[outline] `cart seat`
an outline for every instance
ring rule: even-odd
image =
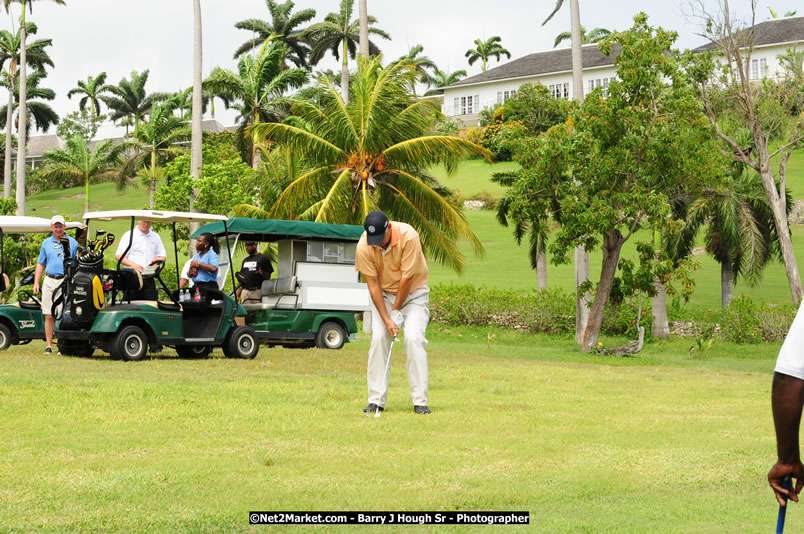
[[[16,303],[19,307],[23,309],[34,310],[41,310],[41,306],[39,302],[33,301],[20,301]]]
[[[243,304],[244,309],[248,312],[273,309],[295,309],[298,301],[297,286],[297,280],[296,276],[291,276],[274,279],[264,281],[261,287],[261,302],[257,303],[249,303]]]
[[[132,300],[131,304],[150,306],[164,311],[173,311],[178,312],[182,311],[181,305],[170,301],[142,300]]]

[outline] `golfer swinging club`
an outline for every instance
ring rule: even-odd
[[[368,405],[362,410],[369,416],[384,410],[388,394],[389,378],[386,369],[392,341],[403,327],[408,379],[415,414],[429,414],[427,394],[428,386],[428,370],[425,333],[430,315],[429,307],[428,269],[417,231],[407,223],[391,222],[383,211],[373,211],[366,217],[364,225],[365,231],[357,244],[355,268],[365,277],[372,300],[372,339],[369,353],[367,373]]]

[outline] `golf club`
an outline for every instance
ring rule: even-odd
[[[384,376],[387,382],[389,379],[389,375],[391,356],[393,346],[397,339],[397,337],[394,337],[391,342],[387,359],[386,367],[385,371]],[[378,405],[375,411],[374,417],[377,418],[381,417]]]
[[[784,529],[784,525],[786,514],[787,506],[780,505],[779,507],[776,530],[776,534],[782,534]],[[792,486],[792,479],[791,475],[787,475],[783,480],[782,488],[789,490]],[[786,495],[782,497],[786,504],[788,502],[788,498]]]

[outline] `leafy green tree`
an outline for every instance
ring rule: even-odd
[[[97,77],[87,76],[86,81],[78,80],[76,87],[67,92],[68,99],[75,95],[80,95],[79,106],[79,110],[83,111],[89,102],[91,113],[96,116],[100,116],[100,98],[102,94],[110,92],[111,86],[105,84],[107,76],[106,72],[101,72]]]
[[[302,37],[305,31],[302,25],[312,20],[316,14],[315,9],[304,9],[292,14],[295,3],[290,0],[283,3],[278,3],[274,0],[265,0],[272,20],[248,19],[237,22],[235,28],[252,32],[252,38],[243,43],[234,53],[235,59],[246,53],[261,47],[266,40],[277,40],[285,43],[289,51],[285,58],[293,63],[297,67],[307,67],[307,57],[310,51],[310,47]]]
[[[586,97],[582,106],[571,111],[568,122],[553,127],[540,137],[523,139],[519,154],[524,170],[522,179],[514,184],[515,197],[510,210],[516,220],[539,220],[553,212],[561,223],[549,248],[554,262],[565,262],[572,247],[581,245],[587,250],[602,244],[603,256],[601,273],[583,337],[582,350],[588,352],[596,345],[606,304],[612,289],[623,244],[641,228],[665,228],[672,223],[669,193],[684,190],[692,190],[704,183],[716,184],[722,175],[725,162],[712,155],[718,153],[696,92],[679,66],[678,58],[669,51],[677,34],[648,26],[646,14],[639,13],[631,29],[603,42],[600,49],[608,55],[616,43],[622,48],[615,61],[619,79],[610,85],[608,98],[597,92]]]
[[[40,70],[36,70],[27,79],[27,113],[19,114],[19,106],[15,107],[18,123],[22,122],[22,115],[26,115],[26,123],[32,119],[36,129],[46,133],[51,127],[59,123],[59,116],[47,102],[55,99],[55,93],[52,89],[40,87],[40,82],[47,77],[47,72]],[[7,107],[5,106],[0,109],[0,127],[6,127]],[[15,101],[21,103],[20,94],[20,86],[21,78],[17,78],[17,82],[14,88]],[[0,82],[0,86],[8,88],[8,79],[3,78]]]
[[[133,145],[136,150],[135,154],[127,161],[119,177],[118,186],[124,186],[126,178],[136,172],[139,178],[148,184],[149,192],[149,206],[154,207],[154,195],[157,181],[165,175],[161,165],[186,151],[176,143],[189,141],[190,133],[190,128],[184,120],[175,116],[169,104],[153,104],[148,121],[141,125],[134,133]]]
[[[426,170],[440,164],[453,172],[459,160],[471,155],[491,156],[488,152],[474,144],[453,136],[427,135],[435,121],[443,117],[433,102],[413,99],[408,87],[417,74],[407,63],[391,64],[384,69],[377,58],[369,60],[361,60],[352,87],[353,98],[347,105],[337,89],[324,78],[320,82],[324,87],[319,103],[298,102],[292,107],[293,119],[282,123],[263,123],[253,128],[256,141],[265,141],[289,148],[300,161],[303,172],[290,183],[267,212],[271,217],[338,223],[361,223],[369,212],[375,209],[384,209],[391,219],[409,223],[419,230],[424,250],[436,261],[461,272],[464,258],[455,244],[459,238],[467,238],[479,254],[483,246],[472,232],[458,207],[450,201],[448,189],[427,174]],[[266,211],[244,209],[237,212],[265,216]]]
[[[599,42],[604,38],[610,35],[611,31],[604,28],[594,28],[587,34],[586,29],[582,24],[580,27],[581,44],[590,44]],[[556,38],[554,44],[554,48],[559,46],[563,41],[571,41],[571,32],[566,31],[559,34]]]
[[[433,85],[434,79],[428,71],[428,69],[435,71],[437,70],[436,64],[428,57],[419,54],[423,54],[423,46],[418,44],[410,48],[407,54],[400,57],[396,62],[406,61],[410,61],[418,75],[417,81],[428,86]],[[415,95],[415,86],[412,89]]]
[[[21,34],[19,30],[14,34],[3,29],[0,33],[0,70],[2,74],[9,82],[9,86],[16,86],[16,82],[20,53]],[[4,164],[4,197],[8,198],[12,192],[11,181],[11,160],[12,152],[10,143],[12,139],[12,117],[15,93],[9,90],[9,99],[7,107]],[[35,69],[44,70],[46,66],[54,67],[54,65],[46,49],[53,44],[51,39],[43,39],[27,44],[26,57],[27,64]],[[27,34],[35,34],[38,28],[34,23],[29,22],[26,30]]]
[[[149,75],[149,69],[142,72],[132,71],[130,80],[122,78],[117,86],[109,86],[110,95],[104,95],[99,97],[111,110],[109,116],[110,120],[115,121],[130,118],[134,126],[134,136],[137,137],[140,124],[147,116],[155,102],[164,99],[165,95],[155,93],[148,95],[145,88]]]
[[[74,112],[61,119],[57,127],[56,132],[58,137],[63,140],[67,140],[75,135],[79,135],[88,142],[95,138],[98,130],[105,120],[105,115],[94,115],[85,109],[80,112]]]
[[[429,96],[437,94],[443,94],[443,89],[439,89],[458,82],[467,75],[466,70],[460,70],[452,72],[442,71],[438,68],[434,68],[432,78],[432,84],[436,88],[430,90],[425,93],[425,96]]]
[[[115,144],[113,140],[100,141],[94,148],[90,149],[88,140],[82,136],[78,134],[66,139],[65,149],[57,149],[46,151],[44,155],[47,163],[42,175],[47,179],[73,181],[85,185],[85,212],[90,211],[90,204],[89,187],[90,183],[105,181],[117,181],[122,164],[121,155],[131,147],[126,143]]]
[[[302,87],[307,81],[307,72],[298,68],[284,68],[284,59],[287,49],[283,43],[278,41],[266,41],[256,56],[246,55],[240,57],[237,73],[217,66],[204,82],[204,88],[233,102],[240,114],[238,119],[241,138],[248,144],[249,156],[248,161],[255,169],[259,162],[257,150],[246,133],[246,128],[265,122],[280,120],[278,105],[284,101],[283,95],[288,91]]]
[[[505,56],[510,59],[511,53],[501,45],[501,37],[497,36],[493,36],[484,41],[480,39],[475,39],[474,42],[475,47],[468,50],[465,55],[468,59],[469,66],[472,66],[477,60],[481,60],[482,66],[482,71],[486,71],[488,60],[493,57],[499,61],[501,56]]]
[[[27,68],[28,64],[26,39],[27,33],[26,15],[28,7],[32,5],[35,0],[2,0],[7,13],[11,3],[19,3],[21,7],[20,28],[20,42],[19,79],[22,81],[18,84],[11,80],[6,87],[21,87],[17,100],[20,109],[28,109],[27,98],[27,92],[29,85],[27,81]],[[25,215],[25,177],[26,171],[25,160],[27,137],[27,114],[23,113],[18,117],[18,129],[19,149],[17,155],[17,187],[16,191],[17,215]],[[64,0],[52,0],[55,4],[65,5]]]
[[[348,57],[355,58],[359,43],[360,23],[359,19],[352,20],[353,14],[354,0],[341,0],[339,13],[329,13],[323,22],[314,24],[304,32],[304,38],[313,44],[310,55],[310,65],[317,65],[329,50],[336,60],[342,60],[341,75],[341,92],[345,102],[349,103],[349,80]],[[390,40],[390,35],[378,28],[371,26],[377,23],[377,19],[372,16],[367,16],[368,34]],[[373,41],[368,40],[369,54],[373,56],[380,54],[379,48]]]

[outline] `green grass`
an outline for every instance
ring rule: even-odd
[[[504,192],[505,188],[489,179],[494,172],[505,172],[519,168],[518,164],[510,162],[504,162],[493,164],[489,164],[480,159],[466,161],[460,164],[456,172],[449,176],[443,168],[435,168],[432,172],[435,177],[465,197],[470,197],[480,193],[487,193],[499,198]]]
[[[530,510],[531,526],[505,528],[517,532],[754,532],[769,529],[777,510],[763,477],[774,457],[773,432],[768,406],[770,377],[777,346],[743,347],[718,343],[700,359],[689,356],[685,340],[649,344],[637,358],[614,358],[579,354],[570,339],[497,331],[489,347],[485,329],[449,328],[430,325],[430,417],[415,416],[411,409],[401,350],[395,350],[389,404],[381,419],[364,417],[366,336],[341,351],[262,349],[256,360],[178,360],[168,355],[132,365],[103,358],[83,359],[41,355],[41,344],[8,350],[0,358],[0,456],[0,531],[230,532],[249,531],[248,510]],[[804,518],[795,506],[787,518],[790,533],[804,529]],[[462,527],[424,527],[428,530],[465,531]]]

